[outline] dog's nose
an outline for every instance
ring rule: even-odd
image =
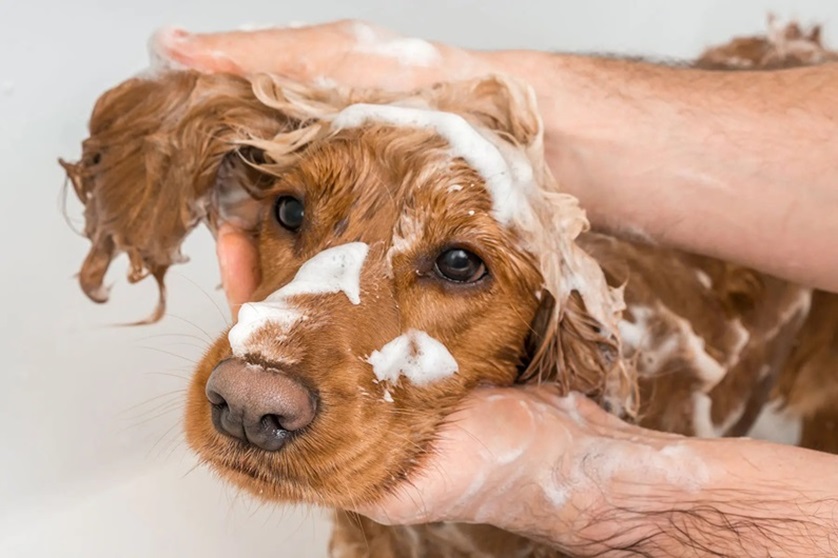
[[[272,370],[237,359],[228,359],[218,364],[211,374],[206,387],[206,395],[212,406],[212,423],[220,433],[240,439],[268,451],[275,451],[281,448],[291,433],[310,424],[316,413],[316,400],[310,390],[280,371]]]

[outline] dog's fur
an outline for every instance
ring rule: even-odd
[[[289,282],[305,261],[326,248],[360,240],[370,247],[361,278],[362,303],[356,306],[337,296],[300,297],[309,321],[279,341],[270,325],[260,335],[256,359],[268,362],[294,357],[295,366],[284,370],[315,390],[321,404],[314,423],[274,454],[246,448],[214,431],[204,390],[213,367],[232,353],[226,335],[220,337],[198,366],[189,392],[185,427],[190,445],[224,478],[269,501],[311,502],[341,510],[379,498],[423,464],[439,425],[470,389],[482,384],[509,385],[525,381],[551,381],[589,396],[611,411],[650,428],[701,436],[745,435],[769,401],[803,421],[802,446],[837,452],[834,401],[838,393],[838,296],[797,286],[742,267],[588,230],[582,211],[555,184],[543,159],[540,120],[529,88],[499,77],[433,86],[409,94],[315,89],[265,76],[245,78],[180,71],[127,81],[103,95],[95,107],[81,162],[63,164],[86,210],[87,234],[93,245],[79,276],[84,291],[99,303],[108,297],[101,285],[110,261],[121,251],[130,255],[132,282],[151,274],[161,285],[161,302],[150,321],[161,318],[165,301],[162,278],[169,266],[180,261],[179,243],[202,220],[215,230],[220,219],[234,220],[259,239],[262,280],[253,300],[261,300]],[[502,149],[517,153],[533,168],[537,189],[520,195],[532,214],[504,228],[493,217],[493,202],[482,177],[461,158],[452,158],[445,140],[431,130],[393,127],[380,123],[335,131],[328,123],[342,109],[357,102],[419,106],[458,114]],[[338,512],[331,549],[334,556],[557,556],[554,550],[491,527],[478,525],[431,525],[388,528],[356,515]],[[366,357],[409,328],[424,330],[444,344],[460,366],[456,375],[419,388],[404,379],[388,387],[376,381]],[[834,57],[820,46],[818,31],[808,35],[796,27],[778,35],[794,41],[748,39],[710,50],[696,65],[706,68],[744,68],[820,62]],[[465,246],[482,257],[490,271],[488,278],[473,285],[446,284],[431,273],[435,256],[446,246]],[[306,201],[306,226],[297,234],[279,227],[270,214],[276,196],[291,193]]]

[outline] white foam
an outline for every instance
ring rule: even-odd
[[[293,280],[267,297],[264,301],[244,304],[239,311],[237,324],[229,331],[228,339],[235,355],[242,356],[248,352],[251,339],[256,332],[268,324],[277,325],[280,331],[286,331],[305,318],[299,308],[289,301],[290,297],[309,295],[344,293],[351,303],[356,305],[360,303],[360,274],[369,249],[366,243],[354,242],[327,249],[317,254],[302,265]]]
[[[508,160],[496,144],[490,141],[458,114],[420,108],[389,105],[355,104],[343,109],[332,121],[332,127],[338,129],[359,127],[371,122],[377,122],[398,126],[430,129],[448,141],[453,156],[461,158],[482,176],[493,203],[493,216],[502,226],[509,226],[512,222],[527,223],[533,221],[532,210],[526,196],[534,187],[534,179],[531,167],[519,153],[515,157],[510,149]]]
[[[430,66],[441,58],[438,50],[430,43],[421,39],[395,36],[389,37],[383,37],[373,28],[361,22],[355,22],[353,29],[356,41],[353,51],[395,59],[401,64],[411,66]]]
[[[413,249],[417,244],[421,238],[424,231],[424,223],[412,216],[412,214],[405,212],[400,217],[391,239],[391,245],[385,257],[388,267],[388,273],[392,274],[392,260],[395,255],[406,253]]]
[[[271,300],[267,299],[263,302],[243,304],[239,310],[237,324],[230,329],[228,336],[228,340],[235,356],[244,357],[250,350],[251,340],[256,333],[267,325],[272,324],[280,331],[287,331],[306,317],[296,308],[288,303],[284,298]]]
[[[713,285],[712,279],[707,273],[702,270],[696,270],[695,272],[697,280],[707,289],[711,289]]]
[[[695,392],[692,394],[693,416],[692,422],[695,436],[701,438],[712,438],[717,437],[717,433],[716,428],[712,420],[712,399],[707,394],[700,392]]]
[[[459,371],[457,362],[444,345],[424,332],[412,329],[385,344],[380,350],[373,351],[367,360],[373,366],[373,372],[378,380],[396,383],[402,374],[414,384],[420,386],[449,377]]]
[[[783,408],[779,399],[765,405],[748,434],[748,437],[778,443],[792,445],[798,445],[802,435],[802,419]]]
[[[677,351],[682,351],[690,356],[697,376],[703,382],[702,391],[708,392],[724,378],[727,369],[707,352],[704,339],[693,328],[690,322],[662,305],[654,309],[647,306],[631,305],[629,309],[634,318],[634,323],[624,319],[617,324],[626,354],[638,353],[642,360],[641,373],[645,376],[650,376],[659,372],[662,366]],[[748,332],[739,324],[733,322],[733,327],[736,328],[737,338],[728,366],[734,365],[749,339]],[[657,317],[665,321],[667,326],[675,331],[659,340],[650,336],[652,317]]]
[[[589,441],[579,442],[584,451],[585,457],[566,479],[567,486],[575,491],[594,489],[598,486],[607,484],[620,475],[627,479],[662,478],[671,485],[694,493],[710,480],[711,471],[701,458],[685,445],[679,442],[669,444],[659,449],[640,443],[626,441],[597,438]]]
[[[310,26],[306,22],[293,20],[285,24],[247,22],[240,24],[236,30],[248,32],[268,30],[295,29],[297,29]]]
[[[362,267],[368,252],[368,244],[361,242],[353,242],[324,250],[303,264],[291,282],[269,297],[280,296],[284,298],[289,296],[334,293],[343,292],[353,305],[360,304],[360,276]]]

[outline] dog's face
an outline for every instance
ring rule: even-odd
[[[202,457],[231,480],[264,497],[309,501],[341,507],[372,499],[408,473],[430,447],[439,424],[468,391],[480,384],[507,385],[515,382],[543,282],[536,258],[521,248],[521,238],[493,217],[493,201],[480,174],[461,159],[452,159],[447,143],[432,131],[375,125],[344,130],[309,148],[266,188],[262,204],[259,244],[263,279],[254,300],[264,302],[245,305],[229,335],[222,336],[197,369],[190,392],[187,425],[190,442]],[[250,381],[260,393],[248,393]]]
[[[234,220],[258,236],[262,282],[250,303],[241,307],[236,325],[218,339],[197,368],[188,396],[186,427],[189,444],[220,474],[263,498],[351,508],[381,497],[422,463],[443,420],[469,391],[482,384],[505,385],[530,378],[558,382],[611,405],[630,404],[632,382],[620,358],[616,322],[621,309],[621,294],[607,286],[600,267],[573,243],[587,223],[575,200],[558,192],[543,159],[540,122],[530,88],[497,78],[442,85],[406,94],[314,90],[263,76],[248,83],[236,77],[174,74],[152,81],[132,80],[107,93],[96,106],[82,162],[64,164],[86,209],[87,233],[94,245],[82,269],[82,286],[96,301],[106,268],[117,252],[129,252],[134,281],[149,271],[160,283],[184,236],[200,221]]]

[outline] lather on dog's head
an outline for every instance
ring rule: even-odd
[[[96,106],[81,162],[64,165],[86,209],[87,233],[94,244],[80,274],[83,288],[94,300],[105,300],[101,281],[112,258],[122,250],[130,254],[133,281],[150,273],[161,281],[167,267],[178,260],[180,242],[201,219],[214,228],[220,219],[234,220],[258,237],[262,283],[230,332],[220,336],[197,368],[188,396],[186,427],[189,444],[223,476],[267,499],[306,501],[343,508],[376,499],[413,470],[431,449],[439,425],[469,391],[480,385],[506,385],[537,378],[587,393],[619,413],[632,413],[634,379],[620,357],[616,324],[622,303],[619,291],[609,288],[597,264],[573,243],[587,224],[574,199],[559,192],[543,160],[541,124],[531,91],[519,83],[496,77],[434,86],[407,94],[312,89],[264,75],[250,79],[174,71],[148,80],[130,80],[106,94]]]

